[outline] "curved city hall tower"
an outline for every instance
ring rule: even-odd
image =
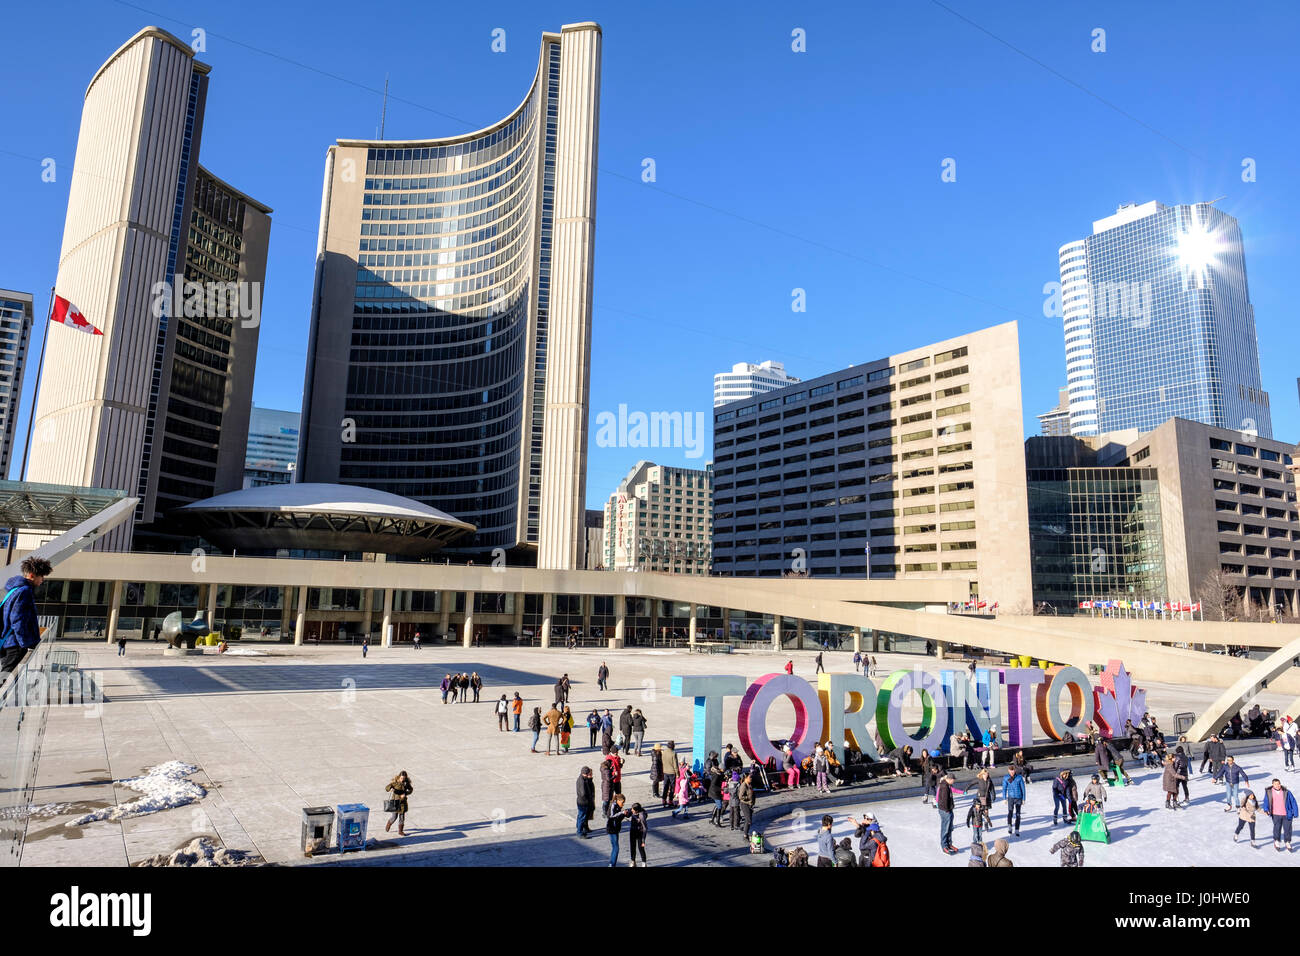
[[[419,141],[340,140],[327,155],[299,458],[300,481],[352,483],[417,499],[478,526],[473,550],[513,549],[515,557],[549,568],[582,568],[601,35],[599,25],[581,22],[544,35],[534,84],[518,108],[492,126],[461,136]]]
[[[104,333],[97,337],[63,326],[50,325],[27,478],[36,482],[119,489],[141,498],[134,521],[107,535],[96,546],[118,551],[166,529],[145,528],[172,507],[241,487],[271,211],[210,174],[197,163],[209,67],[195,60],[188,45],[158,28],[148,26],[116,51],[92,78],[85,97],[55,290]],[[185,291],[183,282],[232,283],[252,315],[231,315],[228,301],[213,309],[205,297],[193,297],[177,311],[175,300],[159,296],[160,286]]]

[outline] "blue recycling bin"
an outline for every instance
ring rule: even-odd
[[[369,808],[362,804],[344,804],[336,806],[336,826],[339,851],[358,850],[365,850]]]

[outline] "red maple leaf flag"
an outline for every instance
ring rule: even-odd
[[[77,307],[68,300],[56,294],[54,300],[52,315],[52,321],[72,327],[89,334],[96,335],[103,335],[102,331],[91,324],[84,316]]]

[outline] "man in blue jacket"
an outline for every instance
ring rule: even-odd
[[[1227,756],[1221,772],[1226,785],[1225,790],[1226,805],[1225,812],[1233,812],[1237,810],[1239,805],[1239,787],[1243,783],[1249,784],[1249,777],[1241,767],[1237,765],[1233,756]]]
[[[1013,835],[1018,836],[1020,831],[1021,815],[1021,808],[1026,795],[1025,779],[1018,773],[1018,768],[1013,765],[1010,769],[1008,775],[1003,781],[1002,794],[1007,803],[1007,823],[1009,832]]]
[[[40,642],[40,632],[34,597],[34,592],[52,572],[50,561],[40,557],[28,557],[21,564],[22,574],[12,577],[6,582],[3,600],[0,604],[0,619],[4,638],[0,642],[0,672],[9,672],[17,668],[28,651]]]

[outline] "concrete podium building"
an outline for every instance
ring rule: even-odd
[[[85,96],[56,287],[104,335],[95,337],[65,326],[50,326],[28,475],[35,482],[124,490],[139,500],[134,521],[119,526],[94,545],[107,551],[167,545],[168,531],[153,524],[168,510],[241,486],[270,226],[270,210],[198,165],[210,67],[195,60],[189,45],[156,27],[147,27],[118,49],[93,77]]]
[[[1009,612],[1029,613],[1031,588],[1017,325],[1011,322],[852,367],[715,409],[713,484],[713,562],[715,574],[775,576],[791,573],[909,580],[941,578],[959,582],[963,600],[975,595]]]
[[[585,540],[585,485],[601,33],[595,23],[578,23],[543,35],[538,73],[520,105],[495,124],[472,133],[419,141],[340,140],[327,154],[298,471],[299,481],[354,484],[413,498],[473,524],[479,530],[468,551],[508,550],[511,562],[566,569],[580,568]]]

